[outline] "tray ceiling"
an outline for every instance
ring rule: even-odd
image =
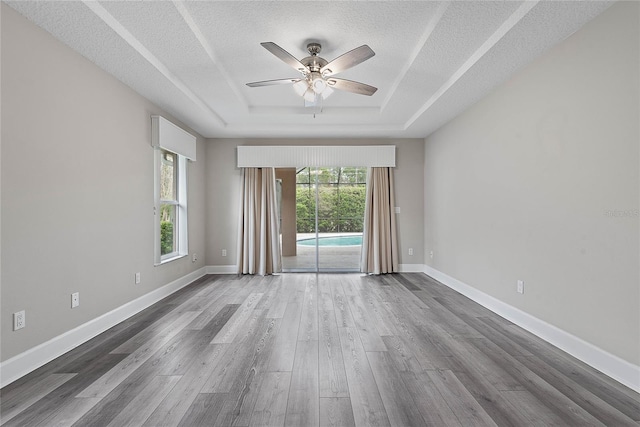
[[[609,6],[611,2],[583,1],[379,1],[375,2],[353,1],[328,2],[302,1],[7,1],[8,5],[172,115],[206,137],[366,137],[424,137],[472,105],[523,66],[570,35]],[[307,106],[289,85],[249,88],[247,82],[284,78],[295,78],[300,75],[259,45],[265,41],[275,42],[299,59],[307,55],[306,44],[311,41],[321,42],[323,48],[320,56],[330,60],[362,44],[368,44],[376,53],[374,57],[336,76],[373,85],[379,90],[371,97],[336,91],[323,102],[322,111]]]

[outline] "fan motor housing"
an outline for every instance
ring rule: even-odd
[[[311,72],[317,72],[329,62],[321,57],[317,56],[320,52],[322,48],[321,44],[316,42],[312,42],[307,44],[307,49],[310,54],[311,55],[300,60],[301,63],[307,67],[308,67]]]
[[[300,60],[301,63],[309,68],[311,72],[318,71],[329,62],[323,58],[318,56],[313,55],[304,58]]]

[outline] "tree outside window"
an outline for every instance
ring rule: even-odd
[[[178,194],[177,178],[178,176],[178,158],[177,154],[162,150],[161,157],[160,180],[160,234],[161,256],[177,252],[177,238]]]
[[[296,192],[297,233],[315,233],[316,195],[316,176],[317,178],[318,202],[318,232],[329,233],[362,232],[365,204],[366,180],[367,169],[362,167],[336,167],[332,168],[304,168],[297,171]]]

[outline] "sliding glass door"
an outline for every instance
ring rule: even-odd
[[[291,231],[283,234],[283,270],[288,271],[359,271],[366,184],[366,168],[358,167],[338,167],[326,168],[304,167],[295,169],[295,254],[291,250],[291,244],[285,252],[284,241],[292,231],[292,224],[286,222],[292,219],[283,218],[282,229]]]

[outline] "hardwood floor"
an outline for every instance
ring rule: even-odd
[[[287,274],[276,276],[207,276],[1,390],[1,423],[7,426],[343,426],[357,425],[404,426],[538,425],[583,426],[640,426],[640,395],[422,274],[405,274],[366,276],[354,274]]]

